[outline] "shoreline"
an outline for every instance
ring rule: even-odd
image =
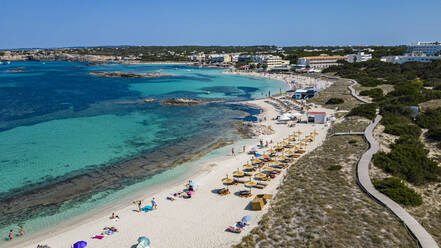
[[[113,225],[118,226],[119,223],[123,224],[132,224],[127,222],[126,219],[131,219],[136,222],[139,218],[147,220],[158,213],[161,216],[161,211],[154,211],[150,213],[144,214],[133,213],[134,206],[131,204],[123,203],[110,206],[105,209],[86,217],[88,221],[83,223],[78,227],[72,227],[78,223],[78,222],[62,228],[58,231],[49,233],[51,235],[41,235],[45,237],[43,241],[41,237],[30,237],[30,240],[24,240],[21,242],[14,242],[13,245],[16,245],[30,247],[35,247],[38,241],[40,244],[47,243],[53,247],[69,247],[71,243],[72,238],[80,240],[85,240],[95,247],[113,247],[107,245],[116,243],[115,237],[107,237],[101,241],[89,239],[92,234],[98,234],[103,226]],[[210,192],[200,192],[204,187],[203,191],[210,191],[214,188],[206,188],[207,184],[211,184],[213,183],[218,186],[222,185],[220,182],[216,183],[224,173],[226,168],[228,172],[239,167],[247,160],[249,156],[245,154],[241,154],[236,157],[230,157],[232,156],[223,154],[217,156],[213,159],[209,159],[195,166],[198,171],[199,172],[189,177],[185,176],[186,179],[194,180],[201,183],[201,189],[196,192],[196,198],[200,194],[206,196],[210,201],[214,197],[221,201],[226,201]],[[147,202],[152,197],[155,195],[159,201],[160,209],[169,207],[171,212],[166,213],[166,216],[160,217],[160,219],[152,222],[159,224],[158,229],[162,229],[161,224],[164,220],[169,214],[173,214],[171,210],[171,206],[181,204],[185,204],[182,207],[186,209],[190,206],[189,213],[192,209],[191,204],[204,205],[203,202],[194,203],[197,199],[183,200],[185,199],[178,199],[177,202],[169,202],[164,199],[166,195],[179,189],[185,182],[178,183],[180,179],[171,184],[158,186],[158,190],[154,190],[140,193]],[[213,244],[209,239],[207,243],[202,242],[201,246],[196,246],[200,243],[197,242],[191,246],[203,247],[202,245],[214,247],[222,247],[238,242],[243,235],[237,235],[223,232],[223,228],[220,229],[222,238],[217,240]],[[269,117],[273,116],[275,113],[273,107],[265,103],[266,99],[258,99],[260,100],[255,100],[243,102],[240,104],[249,104],[255,107],[257,105],[263,111],[258,115],[261,117],[266,116],[268,120],[267,122],[272,122]],[[236,206],[240,205],[242,209],[250,199],[242,199],[236,196],[227,196],[234,202]],[[113,246],[116,247],[124,247],[136,243],[136,237],[131,237],[130,240],[124,240],[118,241],[119,246]],[[111,209],[122,217],[120,222],[116,223],[109,221],[107,217],[111,214]],[[271,186],[268,190],[272,193],[276,193],[276,187],[281,183],[282,176],[279,176],[277,179],[272,181]],[[270,137],[279,138],[277,140],[285,136],[282,130],[287,131],[289,127],[279,127],[275,135],[269,135]],[[129,229],[136,232],[133,227],[118,227],[125,235],[129,233]],[[225,153],[231,147],[237,146],[238,142],[233,144],[233,145],[218,149],[221,153]],[[261,211],[256,216],[256,220],[253,220],[253,225],[256,224],[265,211]],[[160,241],[156,238],[152,240],[156,247],[167,247],[159,245]],[[239,214],[234,217],[228,217],[232,221],[241,217]],[[156,234],[149,235],[148,231],[142,235],[146,235],[152,239]],[[87,231],[89,226],[94,226],[94,233],[90,228],[88,233]],[[136,229],[143,229],[142,225],[138,224]],[[311,128],[311,124],[304,125],[298,124],[302,126]],[[122,233],[117,233],[118,239],[124,234]],[[213,167],[213,163],[218,164],[222,164],[222,166],[217,165]],[[255,139],[248,142],[255,142],[258,140]],[[224,243],[225,239],[228,241],[228,244]],[[231,211],[227,211],[226,214],[230,214]],[[108,243],[105,241],[113,241],[112,243]],[[173,220],[169,225],[173,225]],[[247,213],[250,211],[242,210]],[[227,222],[230,224],[234,224],[229,221]],[[202,184],[202,182],[207,182],[206,184]],[[161,196],[158,199],[157,194]],[[179,229],[179,226],[173,227]],[[183,238],[188,237],[185,234]],[[109,212],[104,213],[107,209]],[[214,199],[214,203],[218,200]],[[200,214],[198,210],[196,214]],[[77,221],[85,221],[84,219]],[[67,239],[70,242],[66,243]],[[242,158],[236,158],[240,156]],[[215,183],[211,181],[217,181]]]

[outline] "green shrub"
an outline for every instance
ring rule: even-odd
[[[373,180],[374,185],[377,190],[386,195],[396,202],[406,206],[418,206],[422,204],[422,197],[416,192],[412,189],[408,188],[405,184],[403,184],[399,178],[393,177],[389,177],[382,180]]]
[[[381,121],[381,125],[382,124],[386,126],[387,125],[393,125],[398,123],[403,124],[408,124],[410,123],[410,119],[405,116],[396,114],[392,114],[384,116],[383,117]]]
[[[360,116],[365,117],[369,119],[374,119],[376,116],[376,111],[377,105],[372,103],[373,104],[363,104],[356,107],[351,110],[348,114],[348,116]]]
[[[329,167],[328,170],[333,171],[339,170],[343,167],[340,165],[333,165]]]
[[[441,141],[441,128],[437,128],[435,129],[430,129],[427,134],[429,138],[437,141]]]
[[[395,144],[391,146],[391,151],[388,153],[380,152],[374,155],[373,161],[374,165],[395,176],[406,180],[416,185],[423,185],[424,183],[438,181],[441,174],[441,169],[434,160],[427,157],[428,153],[423,144],[418,139],[413,136],[403,135],[397,141]]]
[[[416,119],[416,123],[421,127],[430,129],[437,126],[441,125],[441,108],[436,108],[438,109],[429,109],[425,112],[424,113],[419,115]]]
[[[411,124],[406,124],[396,123],[398,124],[394,124],[386,125],[385,128],[384,132],[387,133],[394,135],[400,136],[403,135],[410,135],[415,137],[419,137],[421,134],[421,130],[418,126]]]
[[[357,140],[351,139],[351,141],[350,139],[348,143],[350,144],[354,144],[357,143]]]
[[[370,96],[374,101],[378,101],[382,100],[384,96],[383,95],[383,90],[380,88],[373,88],[375,89],[361,91],[360,94],[360,95],[365,96]]]
[[[331,98],[325,103],[328,104],[340,104],[344,103],[344,100],[340,98]]]

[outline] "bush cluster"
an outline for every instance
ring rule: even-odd
[[[374,155],[373,161],[376,166],[395,176],[406,180],[416,185],[422,185],[429,182],[439,181],[441,174],[441,169],[433,159],[427,157],[428,153],[424,146],[416,137],[410,136],[401,136],[399,140],[395,144],[391,146],[391,150],[389,153],[381,152]]]
[[[398,123],[394,124],[391,124],[385,125],[385,129],[384,132],[387,133],[398,136],[404,135],[408,135],[416,137],[419,137],[421,134],[421,130],[418,126],[411,124],[407,124]]]
[[[377,105],[375,104],[362,104],[352,109],[348,114],[348,116],[358,116],[365,117],[369,119],[374,119],[376,116],[376,111]]]
[[[360,95],[364,96],[368,96],[372,98],[375,101],[380,101],[384,99],[383,90],[380,88],[373,88],[375,89],[361,91],[360,94]]]
[[[422,198],[419,194],[412,189],[408,188],[405,184],[403,184],[399,178],[393,177],[389,177],[382,180],[374,180],[373,183],[376,189],[382,193],[386,195],[396,202],[406,206],[418,206],[423,203]]]
[[[331,98],[325,103],[328,104],[340,104],[344,103],[344,100],[340,98]]]

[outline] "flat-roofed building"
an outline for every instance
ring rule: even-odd
[[[307,114],[308,122],[312,122],[318,124],[322,124],[326,123],[326,112],[308,112]]]
[[[432,62],[432,60],[441,60],[441,56],[386,56],[381,58],[381,61],[389,63],[402,64],[408,62]]]
[[[309,66],[310,68],[321,69],[328,68],[329,66],[338,65],[338,61],[340,60],[344,60],[346,58],[343,56],[333,56],[321,55],[319,56],[303,57],[298,59],[298,65],[303,66]]]
[[[267,67],[268,71],[269,70],[273,68],[280,67],[284,67],[289,66],[290,62],[289,60],[282,60],[280,56],[271,56],[264,59],[262,64]]]
[[[407,52],[410,54],[417,56],[425,55],[430,56],[437,55],[441,55],[441,42],[418,42],[414,43],[411,43],[413,44],[407,46]]]
[[[367,54],[363,52],[359,52],[356,54],[349,54],[345,56],[347,62],[348,61],[350,63],[360,62],[364,62],[369,60],[372,59],[372,54]]]

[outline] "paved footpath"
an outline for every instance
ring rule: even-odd
[[[369,164],[374,154],[378,152],[380,146],[373,136],[373,131],[376,125],[381,121],[382,117],[381,115],[377,115],[374,122],[371,122],[365,130],[364,135],[369,145],[369,149],[361,157],[356,168],[356,179],[358,184],[361,188],[364,191],[378,202],[387,208],[401,220],[411,234],[417,241],[420,247],[425,248],[440,248],[433,238],[418,221],[415,220],[405,209],[385,195],[375,189],[369,176]],[[354,80],[352,80],[353,84],[348,87],[350,89],[353,96],[360,101],[365,103],[369,103],[371,102],[358,96],[352,87],[358,83]]]

